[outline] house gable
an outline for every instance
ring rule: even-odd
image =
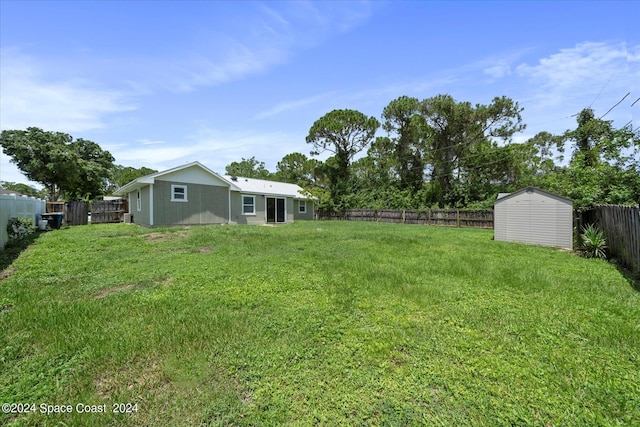
[[[229,183],[221,177],[209,171],[204,169],[198,165],[195,164],[189,167],[177,170],[157,176],[154,180],[159,181],[177,182],[185,184],[193,184],[208,185],[226,187],[230,187]]]
[[[122,196],[147,185],[155,184],[156,180],[187,184],[191,183],[196,184],[218,186],[226,187],[235,190],[239,190],[235,185],[216,173],[212,171],[197,161],[191,163],[160,172],[148,175],[137,179],[129,183],[115,191],[113,195]]]

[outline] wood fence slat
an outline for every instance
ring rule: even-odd
[[[464,227],[485,228],[492,229],[494,218],[493,210],[468,210],[442,209],[410,210],[401,210],[383,209],[379,210],[369,209],[351,209],[340,212],[319,209],[316,213],[316,219],[326,219],[333,220],[337,219],[355,221],[371,221],[395,223]]]
[[[93,201],[91,204],[92,213],[91,218],[91,223],[116,223],[124,221],[124,215],[128,210],[127,201],[124,199],[118,199],[116,200],[109,200]]]
[[[617,259],[627,268],[635,273],[640,273],[640,210],[638,207],[607,205],[597,206],[585,212],[580,215],[580,221],[583,225],[592,224],[604,231],[607,241],[609,257]]]

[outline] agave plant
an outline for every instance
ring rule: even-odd
[[[606,259],[606,254],[607,244],[606,239],[602,231],[590,224],[583,228],[583,234],[581,235],[582,249],[584,255],[589,258],[597,258]]]

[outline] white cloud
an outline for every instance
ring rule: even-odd
[[[143,145],[154,145],[165,144],[166,142],[167,141],[157,140],[141,139],[137,141]]]
[[[315,95],[307,98],[292,101],[288,101],[280,103],[274,106],[269,109],[259,113],[256,116],[257,119],[262,119],[277,115],[285,112],[312,104],[321,101],[327,100],[336,95],[335,91]]]
[[[534,64],[522,63],[516,67],[516,75],[522,78],[524,116],[530,130],[538,129],[558,133],[575,127],[575,114],[587,107],[592,107],[598,117],[614,107],[605,119],[614,120],[614,126],[621,126],[631,120],[634,108],[629,105],[639,96],[640,66],[640,45],[630,45],[624,42],[613,43],[599,42],[584,42],[569,48],[565,48],[539,60]],[[616,105],[628,92],[632,94],[623,101]]]
[[[44,66],[15,49],[3,49],[1,53],[0,84],[0,125],[2,129],[22,129],[32,126],[54,131],[62,131],[71,133],[103,128],[106,126],[105,118],[110,114],[127,111],[135,109],[134,104],[119,91],[99,88],[97,83],[85,79],[70,77],[65,80],[49,80],[44,73]]]
[[[483,69],[484,74],[488,75],[493,78],[497,79],[505,77],[511,75],[511,68],[509,64],[503,63],[504,64],[499,64]]]
[[[562,49],[558,52],[542,59],[535,65],[521,64],[517,66],[516,70],[519,76],[529,79],[531,83],[536,85],[539,93],[545,95],[550,103],[561,103],[569,93],[573,96],[585,95],[589,98],[596,94],[605,84],[609,89],[624,86],[629,87],[628,62],[632,59],[625,43],[610,44],[604,43],[586,42],[579,44],[572,48]]]
[[[136,58],[138,76],[131,85],[142,91],[149,91],[156,87],[173,92],[189,92],[201,87],[214,86],[263,72],[275,66],[285,63],[298,51],[314,46],[338,33],[347,31],[365,21],[372,14],[368,2],[316,4],[305,2],[286,2],[278,4],[279,10],[260,4],[257,12],[252,13],[246,7],[241,17],[229,17],[234,26],[226,30],[212,31],[198,29],[202,36],[192,45],[182,47],[180,51],[163,58]]]

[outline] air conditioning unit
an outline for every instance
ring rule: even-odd
[[[124,213],[124,223],[132,223],[133,221],[133,215],[130,213]]]

